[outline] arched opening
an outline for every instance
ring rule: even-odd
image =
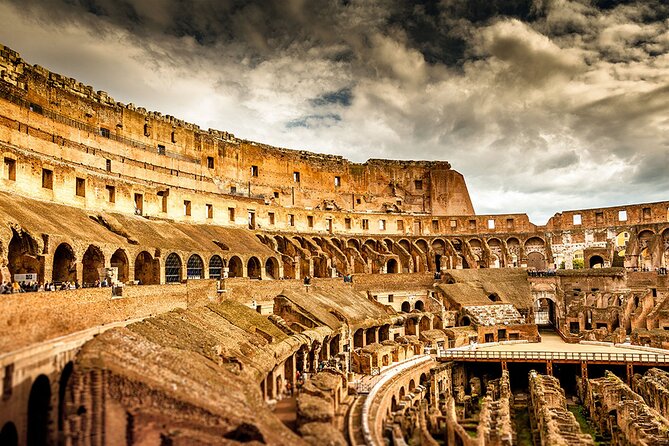
[[[232,256],[228,262],[229,270],[229,277],[233,278],[238,277],[243,277],[243,264],[241,259],[237,256]]]
[[[405,331],[406,335],[416,335],[416,321],[412,318],[407,318],[405,326]]]
[[[43,280],[43,270],[38,253],[38,244],[30,235],[24,232],[20,234],[12,227],[13,235],[8,247],[8,267],[12,281],[16,280],[15,274],[36,274],[35,281],[38,282]]]
[[[391,411],[394,412],[398,410],[398,407],[396,398],[393,394],[391,402]]]
[[[414,379],[411,379],[408,386],[409,392],[412,392],[415,388],[415,383]]]
[[[73,372],[73,362],[69,361],[63,369],[60,378],[59,382],[58,397],[58,423],[57,421],[58,432],[63,432],[66,416],[66,392],[68,383]]]
[[[110,260],[110,264],[112,268],[117,268],[117,277],[118,281],[124,283],[129,280],[129,265],[128,258],[124,250],[120,249],[115,251]]]
[[[411,305],[408,301],[404,301],[403,303],[402,301],[401,310],[402,312],[409,313],[411,310]]]
[[[556,326],[556,319],[555,304],[553,300],[546,298],[540,298],[535,301],[535,306],[534,310],[535,318],[535,324],[541,326]]]
[[[422,318],[421,319],[419,325],[421,333],[423,331],[431,330],[430,329],[430,321],[429,317],[425,316]]]
[[[274,279],[279,279],[279,264],[275,257],[269,257],[265,263],[265,267],[266,277]]]
[[[192,254],[189,258],[187,262],[187,279],[193,280],[203,279],[204,263],[201,257],[196,254]]]
[[[424,311],[424,302],[421,300],[417,300],[415,303],[415,304],[414,308],[419,311]]]
[[[388,324],[384,324],[386,325],[382,325],[379,329],[379,342],[381,342],[386,341],[390,339],[390,325]]]
[[[39,375],[32,385],[29,397],[28,405],[27,434],[27,446],[42,446],[48,444],[49,434],[49,418],[51,394],[50,382],[47,376],[43,375]]]
[[[390,259],[387,261],[386,268],[386,272],[389,274],[395,274],[399,272],[399,270],[398,263],[396,259]]]
[[[366,343],[367,345],[372,344],[376,342],[376,329],[375,327],[371,327],[366,330]]]
[[[398,243],[407,253],[410,253],[411,249],[411,245],[409,241],[405,239],[401,239]]]
[[[221,256],[215,255],[210,258],[209,264],[209,278],[212,279],[217,279],[215,280],[221,279],[222,275],[223,262]]]
[[[402,386],[399,391],[399,397],[400,403],[403,400],[406,394],[406,392],[404,386]]]
[[[546,269],[546,263],[545,258],[543,254],[539,252],[532,252],[528,254],[528,268],[537,270],[538,271],[542,271]]]
[[[137,256],[135,260],[134,270],[135,274],[134,276],[136,281],[140,284],[150,285],[159,284],[160,280],[158,261],[153,259],[153,257],[147,251],[142,251]]]
[[[0,430],[0,445],[7,446],[18,446],[18,433],[16,427],[13,422],[8,422],[3,425],[2,430]]]
[[[423,372],[420,376],[419,380],[419,384],[424,387],[427,387],[428,381],[428,376],[424,373]]]
[[[64,282],[68,281],[72,282],[76,282],[76,264],[74,252],[70,245],[66,243],[63,243],[59,245],[54,253],[52,276],[52,282]]]
[[[443,329],[443,321],[441,317],[439,316],[435,316],[433,319],[433,328],[436,329]]]
[[[490,268],[500,268],[500,263],[499,259],[495,254],[491,254],[490,259]]]
[[[165,259],[165,283],[180,283],[182,275],[182,263],[181,259],[178,254],[172,253]]]
[[[602,268],[604,265],[604,261],[602,257],[598,255],[595,255],[590,257],[589,263],[589,267],[592,268]]]
[[[471,321],[470,317],[465,315],[461,319],[460,326],[469,326],[471,325]]]
[[[340,348],[340,335],[335,335],[330,341],[330,343],[329,348],[331,357],[333,357],[339,354]]]
[[[250,257],[247,263],[247,276],[252,279],[261,279],[261,265],[259,260],[255,257]]]
[[[91,285],[103,278],[100,273],[104,266],[104,257],[101,250],[96,246],[90,245],[84,254],[82,261],[83,267],[83,278],[82,280],[84,285]]]
[[[361,327],[361,329],[356,330],[354,334],[354,348],[360,348],[364,347],[364,331]]]

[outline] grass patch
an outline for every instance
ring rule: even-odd
[[[580,427],[582,432],[591,436],[595,442],[596,446],[600,444],[597,440],[597,432],[594,427],[590,423],[588,417],[585,416],[583,406],[579,405],[568,405],[568,409],[575,417]]]
[[[514,410],[514,422],[516,430],[517,442],[517,446],[534,446],[533,438],[532,433],[529,413],[526,408],[525,410]]]

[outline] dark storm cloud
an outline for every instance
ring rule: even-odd
[[[231,131],[246,138],[286,147],[339,153],[361,162],[367,157],[445,159],[466,176],[478,212],[529,211],[538,222],[561,209],[666,199],[669,138],[669,5],[665,0],[625,1],[597,0],[196,0],[11,0],[0,5],[0,40],[17,50],[31,63],[38,63],[110,92],[117,99],[156,109],[208,127]]]

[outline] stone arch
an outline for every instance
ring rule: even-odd
[[[465,315],[461,317],[459,326],[470,326],[471,324],[471,320],[469,316]]]
[[[398,406],[396,397],[393,394],[391,401],[391,410],[392,412],[396,412],[398,410]]]
[[[433,321],[433,328],[436,329],[443,329],[443,321],[441,317],[437,315],[438,316],[434,316]]]
[[[405,331],[406,335],[416,335],[416,322],[414,318],[407,318],[405,327]]]
[[[209,278],[218,280],[222,278],[222,272],[224,265],[222,258],[218,255],[213,255],[209,261]]]
[[[399,394],[398,392],[400,403],[403,400],[406,394],[406,391],[404,386],[402,386],[399,391]]]
[[[339,334],[336,335],[331,338],[329,346],[330,355],[333,357],[339,354],[340,348],[341,337]]]
[[[401,311],[407,313],[411,311],[411,305],[409,301],[403,301],[401,305]]]
[[[414,308],[419,311],[424,311],[424,302],[421,300],[417,300],[415,303]]]
[[[415,243],[423,252],[427,254],[429,250],[429,247],[427,241],[423,239],[417,239]]]
[[[14,423],[10,421],[5,423],[0,431],[0,444],[8,446],[18,446],[18,433],[16,427]]]
[[[68,384],[73,372],[73,362],[69,361],[64,367],[59,380],[58,395],[58,417],[57,424],[58,432],[63,432],[67,416],[66,405],[66,393]]]
[[[19,233],[16,229],[12,228],[12,237],[8,246],[8,268],[11,275],[11,280],[14,280],[14,274],[29,274],[33,273],[37,275],[37,281],[43,281],[43,266],[39,256],[39,246],[36,240],[27,233],[23,232]]]
[[[74,251],[70,245],[66,243],[61,243],[54,252],[52,276],[52,281],[57,282],[64,282],[68,281],[73,282],[77,279],[76,264]]]
[[[110,259],[110,266],[113,268],[117,268],[117,277],[118,281],[124,283],[129,280],[129,264],[128,257],[126,253],[123,249],[119,248],[112,255]]]
[[[390,326],[389,324],[385,324],[380,327],[379,328],[379,342],[390,340]]]
[[[274,279],[280,279],[279,263],[276,258],[272,257],[268,257],[265,263],[265,269],[266,277]]]
[[[355,330],[354,337],[354,348],[360,348],[364,347],[364,330],[362,328]]]
[[[83,284],[92,284],[104,278],[105,277],[101,277],[100,271],[104,266],[104,256],[101,249],[94,245],[90,245],[87,249],[82,258],[83,272],[83,276],[82,280]]]
[[[412,378],[409,382],[408,388],[409,392],[412,392],[415,388],[416,387],[415,380]]]
[[[528,265],[527,263],[528,268],[532,268],[540,271],[546,269],[546,260],[544,254],[540,252],[535,251],[529,253],[527,257],[528,259]]]
[[[360,241],[358,239],[352,238],[350,239],[348,239],[346,243],[349,248],[353,248],[359,251],[360,251],[361,247]]]
[[[187,273],[186,277],[190,280],[195,280],[204,278],[204,263],[201,257],[197,254],[192,254],[189,258],[187,262]]]
[[[228,260],[229,273],[229,277],[233,278],[238,277],[243,277],[243,263],[241,259],[237,256],[233,256]]]
[[[180,283],[182,279],[182,261],[180,257],[177,253],[173,252],[166,257],[165,264],[165,283]]]
[[[386,264],[386,272],[389,274],[395,274],[400,272],[400,269],[399,264],[397,260],[393,258],[389,259]]]
[[[424,316],[420,319],[419,326],[421,332],[425,331],[430,330],[430,323],[431,325],[430,319],[428,316]]]
[[[604,265],[604,259],[599,255],[594,255],[590,257],[589,262],[589,267],[592,268],[602,268]]]
[[[48,377],[42,374],[38,376],[31,386],[28,403],[27,434],[27,446],[41,446],[49,443],[49,429],[51,396],[51,385]]]
[[[134,269],[135,274],[133,278],[141,284],[148,285],[159,284],[160,282],[159,263],[157,259],[154,260],[152,256],[146,251],[142,251],[137,256],[135,260]]]
[[[411,243],[406,239],[403,239],[399,240],[398,244],[408,252],[412,251],[411,250]]]
[[[261,265],[260,261],[257,257],[253,256],[248,259],[247,264],[247,277],[253,279],[261,279]]]

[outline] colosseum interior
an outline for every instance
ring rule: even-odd
[[[533,225],[526,214],[476,215],[463,177],[446,162],[370,160],[360,165],[340,157],[272,147],[116,101],[106,93],[23,61],[17,53],[0,45],[0,274],[2,279],[0,445],[194,445],[243,443],[277,445],[669,445],[669,280],[669,201],[557,212],[544,226]]]

